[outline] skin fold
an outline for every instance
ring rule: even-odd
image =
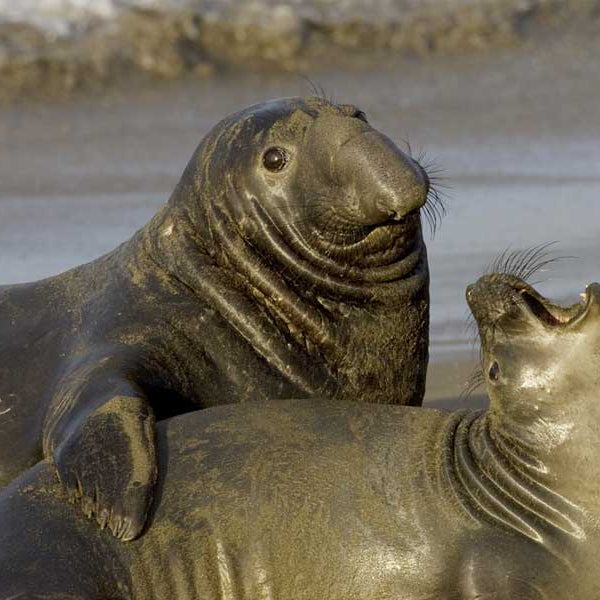
[[[419,405],[423,398],[427,357],[429,306],[427,256],[421,233],[420,208],[426,204],[430,181],[423,169],[371,126],[357,107],[333,104],[320,98],[287,98],[252,106],[221,121],[201,142],[167,204],[131,239],[100,259],[43,281],[0,287],[0,486],[44,458],[51,459],[70,498],[77,501],[86,515],[124,541],[140,535],[152,500],[157,471],[154,421],[200,408],[259,399],[324,397],[382,403]]]
[[[41,463],[0,493],[0,598],[222,599],[367,600],[596,600],[600,595],[600,483],[599,345],[600,327],[600,284],[589,285],[583,304],[563,309],[544,299],[523,280],[507,273],[484,276],[466,292],[481,334],[483,367],[491,403],[488,411],[451,411],[326,400],[286,400],[217,407],[166,420],[158,425],[159,481],[150,529],[140,539],[124,546],[76,514],[60,497],[51,464]]]

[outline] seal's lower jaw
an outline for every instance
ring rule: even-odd
[[[328,227],[320,226],[319,230],[323,232],[321,237],[330,237],[332,245],[340,245],[347,249],[352,246],[359,247],[366,249],[370,246],[378,248],[400,238],[407,241],[411,238],[419,237],[421,230],[420,211],[416,210],[402,216],[394,215],[379,219],[360,222],[349,219],[329,219]]]
[[[410,238],[416,238],[420,232],[420,213],[417,211],[400,218],[394,217],[380,223],[376,226],[372,227],[368,235],[366,236],[365,241],[394,240],[400,238],[408,242]]]
[[[423,252],[420,216],[417,212],[399,220],[388,220],[378,225],[354,230],[354,236],[345,237],[328,234],[322,235],[323,246],[321,250],[326,254],[337,259],[342,263],[370,269],[395,265],[396,270],[414,254]]]
[[[377,226],[361,227],[355,225],[353,230],[346,222],[344,230],[336,231],[311,224],[310,228],[296,231],[302,236],[311,252],[311,260],[318,256],[320,267],[331,275],[336,273],[346,282],[370,286],[417,278],[426,285],[427,277],[427,263],[425,246],[423,241],[419,212],[414,212],[399,221],[389,220]]]

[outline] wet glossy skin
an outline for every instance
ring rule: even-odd
[[[492,400],[490,411],[449,413],[435,410],[324,401],[285,401],[214,408],[168,420],[159,426],[161,484],[151,527],[141,539],[124,546],[73,513],[72,509],[55,497],[54,478],[47,464],[37,467],[0,494],[0,561],[0,588],[8,599],[32,592],[69,593],[68,598],[158,598],[340,600],[596,600],[600,593],[600,574],[596,567],[600,558],[600,445],[598,408],[600,285],[589,286],[586,304],[562,311],[544,300],[519,279],[503,276],[486,276],[469,290],[468,298],[483,336],[484,364],[498,362],[488,389]]]
[[[583,438],[589,438],[596,430],[600,435],[600,408],[595,400],[600,387],[600,374],[596,368],[600,353],[599,285],[594,283],[588,286],[581,303],[565,308],[552,304],[523,281],[506,276],[487,276],[467,290],[467,299],[478,322],[483,351],[482,368],[487,380],[491,411],[500,426],[505,427],[524,444],[529,442],[537,448],[543,440],[549,453],[555,446],[563,450],[573,442],[577,447],[578,431],[582,430],[578,421],[587,414],[588,429]],[[496,316],[482,319],[483,314]],[[538,434],[541,429],[544,433],[542,440]],[[520,360],[527,355],[528,361]]]
[[[86,512],[124,541],[141,533],[157,476],[153,421],[201,407],[269,398],[320,396],[395,404],[420,404],[424,392],[428,330],[428,270],[418,211],[427,199],[428,179],[423,170],[382,134],[373,129],[356,107],[332,104],[318,98],[290,98],[251,107],[222,121],[203,139],[166,206],[130,240],[99,260],[43,281],[0,288],[0,484],[4,484],[43,457],[52,457],[63,484]]]

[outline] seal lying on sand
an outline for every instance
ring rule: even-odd
[[[311,98],[270,101],[239,112],[217,125],[201,143],[167,205],[129,241],[98,260],[44,281],[0,288],[0,486],[44,457],[53,457],[61,480],[74,497],[81,498],[83,509],[123,540],[133,539],[142,529],[156,475],[153,419],[175,415],[197,407],[265,398],[324,396],[403,404],[421,404],[427,361],[428,315],[428,272],[419,211],[428,197],[429,179],[421,167],[367,123],[364,114],[356,108]]]
[[[588,286],[586,304],[563,310],[547,301],[520,279],[504,275],[486,277],[469,289],[468,298],[481,330],[491,407],[488,411],[446,412],[416,408],[322,401],[288,401],[220,407],[161,422],[159,436],[161,482],[152,525],[143,537],[125,546],[78,517],[45,488],[57,485],[50,466],[42,463],[0,494],[0,589],[4,598],[29,598],[33,590],[66,598],[156,598],[340,600],[596,600],[600,595],[600,409],[597,395],[600,388],[600,284]]]

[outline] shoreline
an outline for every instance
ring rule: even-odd
[[[357,0],[334,4],[319,0],[279,4],[271,0],[222,0],[200,4],[195,0],[186,0],[170,7],[167,1],[125,6],[109,18],[85,17],[49,27],[25,12],[3,15],[0,1],[0,99],[17,99],[30,95],[46,97],[67,97],[81,91],[95,92],[123,84],[129,87],[158,80],[201,79],[232,72],[297,73],[332,68],[355,70],[366,69],[384,59],[486,51],[492,48],[519,46],[540,35],[554,36],[571,27],[597,31],[600,24],[600,5],[594,0],[453,0],[441,3],[437,0],[408,0],[382,1],[376,11]]]

